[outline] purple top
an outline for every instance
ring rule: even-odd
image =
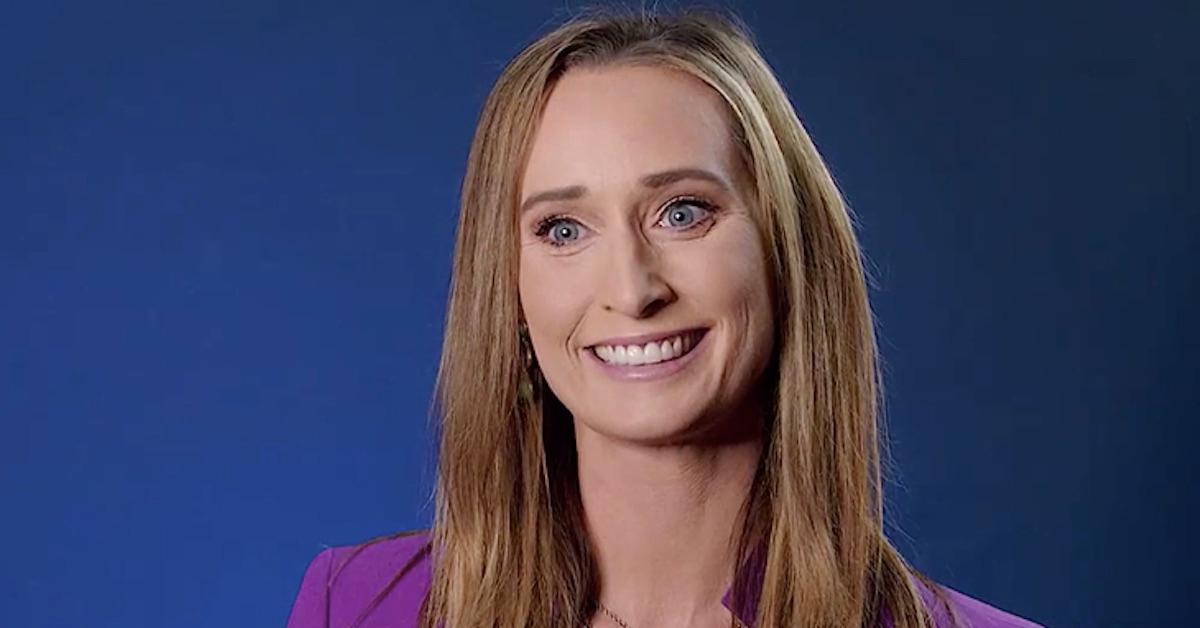
[[[416,628],[420,607],[430,587],[432,572],[430,554],[424,550],[429,540],[429,532],[421,532],[370,544],[325,549],[312,560],[303,578],[286,628],[348,628],[356,625],[361,628]],[[1044,628],[1037,624],[1006,612],[944,586],[966,627],[973,628]],[[918,581],[918,586],[927,605],[933,608],[936,625],[940,628],[951,626],[948,616],[934,601],[933,593]],[[752,627],[755,607],[734,610],[743,622]],[[412,561],[411,569],[392,587],[388,588],[393,578]],[[723,600],[728,607],[731,595],[728,591]],[[360,623],[354,624],[371,605]],[[890,621],[884,620],[883,625],[890,628]]]

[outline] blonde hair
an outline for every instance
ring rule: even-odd
[[[738,152],[754,181],[755,212],[772,272],[778,350],[764,378],[771,397],[762,458],[743,512],[745,524],[738,539],[739,566],[760,547],[763,575],[755,625],[762,628],[875,626],[885,613],[897,628],[925,628],[932,624],[913,577],[931,588],[949,609],[943,590],[907,564],[883,533],[879,370],[864,267],[848,208],[786,95],[740,20],[728,13],[692,10],[670,14],[645,11],[594,10],[576,16],[526,47],[505,67],[484,105],[471,148],[463,185],[451,290],[437,388],[441,439],[432,545],[433,579],[420,620],[425,628],[550,627],[582,626],[595,610],[596,574],[579,503],[571,416],[539,379],[534,396],[519,393],[528,373],[521,361],[517,215],[520,176],[543,105],[556,80],[572,67],[643,63],[688,72],[719,93],[728,105]],[[740,604],[749,594],[747,580],[736,579],[733,598]]]

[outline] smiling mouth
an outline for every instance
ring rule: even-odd
[[[676,360],[691,352],[708,330],[708,328],[685,331],[675,335],[643,344],[617,345],[594,345],[588,348],[598,359],[608,364],[618,366],[638,366],[656,364]]]

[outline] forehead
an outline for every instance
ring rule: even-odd
[[[550,94],[537,129],[521,183],[523,197],[544,188],[565,185],[601,186],[632,183],[646,173],[677,167],[698,167],[712,170],[732,183],[734,177],[732,142],[727,107],[718,93],[699,79],[684,72],[668,68],[637,66],[612,66],[600,68],[573,69],[560,78]]]

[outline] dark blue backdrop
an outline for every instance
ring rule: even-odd
[[[5,565],[0,572],[0,622],[7,626],[281,626],[306,563],[320,548],[428,524],[433,454],[426,418],[439,348],[460,177],[477,111],[504,62],[564,9],[561,3],[446,3],[436,8],[385,3],[169,2],[97,3],[17,0],[6,4],[0,28],[0,486]],[[954,588],[1053,626],[1168,626],[1199,612],[1189,514],[1196,500],[1197,295],[1197,46],[1187,38],[1200,30],[1196,3],[992,3],[878,3],[846,9],[832,3],[761,2],[733,4],[752,26],[862,222],[862,240],[880,281],[873,295],[880,323],[899,484],[889,490],[894,539],[917,566]]]

